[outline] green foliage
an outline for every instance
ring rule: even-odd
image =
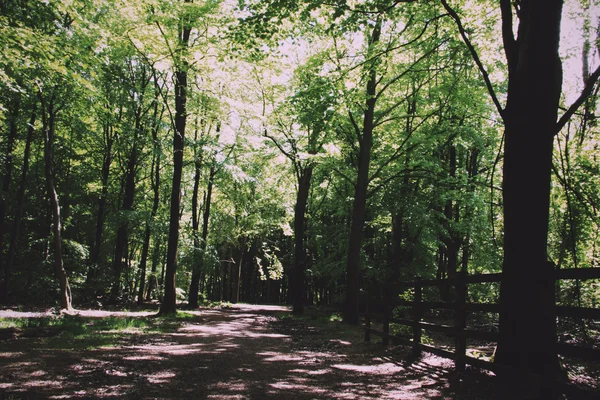
[[[217,302],[234,283],[225,273],[224,260],[241,266],[242,301],[264,301],[276,291],[278,301],[285,301],[293,257],[294,202],[300,171],[313,168],[306,218],[307,284],[312,300],[340,304],[344,294],[345,266],[369,71],[378,76],[366,218],[361,257],[361,281],[376,283],[448,276],[449,254],[470,273],[498,272],[501,268],[503,229],[501,180],[502,162],[502,126],[471,58],[439,4],[428,2],[346,2],[286,1],[194,2],[151,0],[137,3],[85,1],[76,2],[11,0],[0,6],[0,168],[3,177],[12,159],[12,175],[8,191],[0,193],[6,211],[0,253],[6,258],[15,221],[29,120],[36,114],[21,221],[9,290],[10,301],[53,304],[57,287],[53,274],[43,152],[39,138],[43,128],[40,101],[55,105],[54,171],[61,206],[65,265],[76,300],[87,298],[102,301],[116,279],[130,301],[139,289],[146,225],[151,227],[145,273],[160,282],[167,248],[175,97],[174,66],[188,72],[187,119],[178,255],[177,287],[188,289],[192,270],[201,256],[204,295]],[[595,95],[556,140],[548,255],[559,268],[596,267],[600,264],[598,128],[594,115],[597,99]],[[495,3],[482,0],[473,8],[454,2],[465,21],[481,21],[479,29],[469,32],[501,98],[507,87]],[[597,305],[599,286],[594,282],[560,284],[560,304]],[[120,227],[128,227],[122,277],[114,278],[115,244]],[[200,168],[198,233],[192,230],[191,202],[196,164]],[[207,239],[199,247],[193,237],[201,232],[209,179],[213,188]],[[482,284],[469,288],[472,301],[494,302],[499,288]],[[383,22],[379,44],[369,43],[368,35],[378,18]],[[189,48],[181,48],[181,23],[193,29]],[[127,178],[132,176],[135,190],[131,206],[124,206]],[[17,128],[14,143],[7,143],[11,125]],[[425,295],[439,299],[440,292],[433,290]],[[152,299],[163,290],[154,287]]]
[[[39,343],[32,344],[32,346],[40,346],[58,349],[93,349],[103,347],[114,347],[136,335],[145,334],[157,334],[176,331],[184,322],[197,321],[198,316],[190,313],[180,312],[164,317],[118,317],[114,316],[104,317],[85,317],[74,315],[65,315],[53,317],[29,318],[0,318],[0,329],[15,328],[22,330],[25,335],[35,336],[37,330],[44,339]]]

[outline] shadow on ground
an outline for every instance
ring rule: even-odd
[[[0,341],[0,399],[88,399],[92,398],[123,399],[484,399],[492,397],[489,383],[481,374],[465,375],[461,381],[451,386],[453,375],[451,362],[431,355],[414,360],[384,352],[379,345],[355,345],[343,341],[329,340],[326,346],[311,338],[310,333],[286,329],[273,314],[289,311],[281,306],[238,306],[231,309],[205,309],[194,312],[195,317],[179,326],[173,333],[132,334],[115,346],[83,349],[74,342],[69,348],[49,348],[44,338],[19,338]]]

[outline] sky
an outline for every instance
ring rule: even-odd
[[[585,19],[580,0],[566,0],[564,4],[561,31],[561,40],[560,53],[563,60],[563,92],[565,96],[567,104],[571,104],[577,98],[583,87],[582,72],[582,55],[584,39],[584,35],[583,28]],[[600,27],[600,6],[596,4],[591,6],[587,14],[591,24],[592,38],[593,40],[596,27]],[[600,65],[600,57],[597,49],[592,43],[592,50],[590,53],[589,61],[590,73]],[[598,3],[598,0],[593,0],[592,3]]]

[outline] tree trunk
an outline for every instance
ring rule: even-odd
[[[150,290],[146,290],[146,274],[151,234],[151,223],[157,215],[159,204],[160,160],[160,146],[158,138],[159,126],[159,121],[163,114],[164,108],[159,114],[158,107],[158,99],[160,92],[158,87],[156,87],[155,105],[154,110],[152,135],[153,143],[153,154],[151,168],[151,185],[154,194],[152,210],[149,218],[146,222],[140,265],[140,281],[138,293],[138,304],[142,304],[145,298],[149,300]],[[153,273],[156,267],[153,264]]]
[[[151,219],[154,219],[157,215],[160,202],[160,173],[161,147],[158,135],[159,126],[157,122],[161,119],[156,119],[156,125],[153,131],[154,154],[153,156],[155,160],[154,165],[152,184],[153,192],[154,192],[153,205]],[[154,250],[152,258],[152,265],[151,269],[152,275],[150,276],[146,290],[146,301],[151,301],[152,292],[158,285],[158,281],[156,276],[158,259],[159,259],[160,247],[160,243],[154,243]],[[164,105],[161,114],[161,118],[164,111]]]
[[[206,248],[207,250],[207,240],[209,224],[212,195],[214,177],[216,173],[216,169],[213,161],[210,171],[208,184],[205,201],[205,205],[203,215],[203,223],[202,236],[199,244],[200,248],[200,252],[198,260],[192,276],[192,281],[190,287],[189,299],[190,307],[194,308],[198,308],[198,297],[199,285],[203,264]]]
[[[232,285],[231,302],[235,304],[239,302],[240,296],[240,291],[241,275],[242,267],[246,250],[245,240],[243,240],[242,245],[239,252],[239,260],[232,264],[232,280],[231,278]]]
[[[194,149],[195,166],[194,181],[192,200],[192,231],[194,247],[194,254],[193,259],[192,274],[188,296],[188,307],[193,308],[198,308],[198,296],[200,277],[201,265],[203,256],[203,252],[200,250],[201,246],[199,235],[199,219],[198,205],[199,191],[202,163],[202,154],[198,150],[198,131],[197,120],[194,139],[195,144]]]
[[[305,284],[306,258],[306,251],[304,245],[306,220],[305,216],[307,207],[313,170],[312,166],[308,166],[302,170],[298,180],[298,189],[295,208],[294,219],[294,271],[292,279],[293,314],[302,315],[304,311],[304,304],[306,295]]]
[[[44,154],[46,187],[50,202],[52,217],[52,226],[53,246],[55,273],[60,287],[60,302],[61,308],[68,310],[72,310],[71,301],[71,293],[66,272],[63,265],[61,230],[61,221],[59,197],[56,191],[55,180],[53,168],[53,144],[55,129],[55,122],[56,112],[52,98],[47,105],[44,105],[44,100],[40,99],[42,102],[42,112],[44,139]]]
[[[173,156],[174,160],[170,210],[170,218],[168,244],[165,277],[165,288],[164,297],[159,314],[171,314],[176,312],[176,282],[177,252],[179,233],[179,227],[181,196],[181,183],[183,167],[184,140],[187,115],[186,107],[187,99],[187,63],[183,58],[189,43],[191,28],[185,20],[180,22],[179,43],[179,58],[175,73],[175,119],[173,149]],[[184,0],[186,4],[192,0]]]
[[[376,100],[377,73],[375,63],[369,67],[369,78],[366,93],[366,107],[364,113],[363,127],[359,142],[358,171],[354,200],[351,227],[347,254],[345,307],[343,320],[347,323],[356,325],[359,321],[359,281],[362,234],[366,212],[367,189],[368,189],[371,152],[373,141],[374,115]],[[377,20],[369,45],[370,49],[379,41],[381,30],[381,21]]]
[[[30,159],[31,145],[35,131],[34,125],[36,118],[36,112],[34,107],[29,121],[28,130],[23,158],[23,163],[21,171],[21,177],[17,197],[15,216],[12,229],[7,257],[4,267],[4,274],[2,278],[0,290],[0,302],[6,302],[9,292],[9,284],[15,259],[21,223],[23,218],[26,186]]]
[[[122,221],[117,233],[115,252],[115,256],[113,262],[113,284],[111,292],[111,296],[115,301],[121,294],[121,277],[123,269],[123,260],[126,255],[126,251],[129,234],[129,215],[124,221]],[[129,156],[126,172],[125,191],[121,210],[127,212],[132,211],[135,195],[135,180],[138,154],[137,145],[137,133],[134,138],[134,142],[133,147]]]
[[[6,301],[6,290],[7,286],[4,282],[7,276],[7,270],[4,257],[5,220],[7,199],[10,197],[9,192],[10,184],[12,179],[13,161],[13,152],[16,139],[20,104],[20,96],[16,95],[13,104],[13,108],[12,112],[9,116],[9,129],[6,146],[4,169],[4,176],[2,182],[2,186],[0,189],[0,273],[0,279],[2,279],[0,297],[0,301]]]
[[[102,243],[102,238],[104,227],[106,205],[108,193],[108,183],[110,172],[110,168],[112,161],[112,147],[113,143],[112,128],[107,122],[103,128],[106,141],[106,145],[101,174],[101,192],[98,201],[98,209],[96,219],[96,227],[94,239],[90,256],[88,274],[86,278],[86,286],[90,287],[93,283],[95,276],[97,265],[99,260]]]
[[[557,113],[561,91],[562,67],[558,53],[562,0],[530,0],[520,2],[520,22],[518,30],[518,42],[513,40],[507,28],[504,33],[505,44],[509,66],[509,79],[507,105],[504,113],[505,135],[503,182],[504,222],[504,256],[503,273],[500,291],[500,336],[495,362],[546,376],[557,373],[558,361],[556,350],[556,318],[553,285],[551,279],[552,267],[547,260],[547,243],[553,140],[557,126]],[[539,398],[554,398],[553,393],[539,393]],[[508,19],[506,13],[503,17],[505,25]],[[510,6],[505,4],[505,13]]]

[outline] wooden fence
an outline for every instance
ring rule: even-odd
[[[457,372],[464,371],[465,364],[496,372],[506,368],[492,362],[467,355],[466,339],[471,338],[497,343],[500,333],[467,328],[467,313],[476,311],[494,313],[499,313],[500,309],[498,304],[468,303],[468,284],[500,282],[502,274],[469,275],[459,271],[454,279],[432,280],[419,279],[384,288],[383,301],[374,303],[368,291],[365,315],[365,341],[369,342],[372,334],[382,337],[383,343],[387,345],[391,339],[397,344],[412,346],[415,356],[425,351],[454,360]],[[600,279],[600,268],[583,268],[581,269],[553,270],[553,281],[577,279],[581,280]],[[564,343],[557,343],[557,353],[565,356],[596,361],[600,360],[600,350],[580,347]],[[600,320],[600,309],[564,306],[556,306],[556,316]],[[446,334],[454,338],[454,351],[432,346],[422,343],[422,329]],[[431,286],[453,288],[453,302],[423,301],[423,289]],[[423,321],[423,317],[427,309],[431,310],[438,309],[454,311],[453,325],[437,324]],[[412,340],[390,334],[390,323],[412,327]],[[577,393],[578,398],[591,398],[598,399],[598,393],[587,393],[564,383],[560,388],[564,394]],[[412,318],[393,318],[392,311],[397,305],[411,308]],[[400,300],[398,295],[400,290],[413,289],[414,297],[412,301]],[[373,318],[382,322],[382,330],[377,330],[372,327]],[[381,313],[375,314],[374,309],[379,309]]]

